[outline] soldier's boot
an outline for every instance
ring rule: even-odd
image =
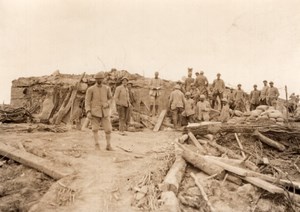
[[[107,142],[106,149],[108,151],[114,151],[114,150],[111,145],[110,138],[111,138],[110,134],[106,134],[106,144]]]

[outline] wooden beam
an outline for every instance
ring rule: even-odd
[[[236,174],[240,176],[247,176],[247,170],[245,170],[245,169],[233,166],[220,161],[212,159],[213,158],[204,158],[208,161],[228,171],[232,173]]]
[[[11,159],[20,163],[24,165],[35,169],[57,180],[69,175],[73,173],[72,172],[66,168],[63,169],[63,171],[57,168],[54,164],[49,161],[45,159],[24,151],[22,150],[17,149],[13,147],[0,142],[0,155]]]
[[[178,193],[180,184],[184,175],[185,171],[187,165],[185,160],[180,156],[177,156],[175,161],[168,172],[165,178],[161,187],[162,191],[172,191],[176,194]]]
[[[178,143],[177,145],[183,149],[182,157],[188,162],[194,166],[194,167],[198,168],[205,173],[209,175],[212,175],[217,174],[216,178],[219,179],[223,179],[225,175],[225,170],[219,166],[209,161],[201,155],[200,155],[185,147],[185,146]]]
[[[269,192],[273,194],[276,193],[282,193],[280,194],[284,193],[284,190],[281,188],[270,183],[263,180],[259,178],[253,177],[244,177],[246,178],[241,178],[248,182],[252,184]]]
[[[167,110],[165,109],[163,110],[162,110],[155,126],[153,130],[154,132],[158,132],[165,117]]]
[[[188,135],[191,140],[195,146],[199,149],[200,153],[206,153],[205,149],[201,146],[199,142],[192,132],[188,132]]]
[[[259,138],[259,140],[268,145],[275,148],[280,151],[284,151],[286,149],[285,146],[276,141],[273,140],[267,137],[262,134],[257,130],[252,134],[255,136]]]

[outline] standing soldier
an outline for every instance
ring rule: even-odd
[[[279,96],[279,92],[277,88],[273,86],[275,85],[274,84],[272,81],[270,82],[269,83],[270,86],[267,93],[268,104],[269,106],[273,106],[277,100]]]
[[[235,110],[240,110],[238,111],[244,112],[246,111],[245,102],[245,94],[243,90],[241,88],[241,84],[238,84],[238,87],[236,91],[234,96],[235,100]]]
[[[223,97],[223,93],[225,89],[225,84],[223,80],[221,79],[220,78],[221,74],[219,72],[217,75],[217,79],[214,80],[212,85],[213,93],[212,107],[214,110],[215,104],[216,100],[217,102],[217,98],[218,96],[220,101],[221,101]],[[222,109],[222,104],[221,107]]]
[[[192,78],[192,70],[193,70],[192,68],[188,68],[188,76],[185,81],[184,86],[186,92],[190,91],[191,87],[191,84],[194,83],[194,78]]]
[[[105,131],[106,143],[106,150],[113,150],[110,142],[111,138],[111,134],[112,128],[109,115],[110,113],[110,101],[112,97],[111,90],[108,86],[102,84],[104,77],[104,72],[100,72],[95,75],[96,84],[89,88],[88,88],[85,99],[85,107],[87,114],[88,119],[90,119],[92,124],[92,128],[95,145],[96,149],[100,149],[98,132],[100,128],[100,123]]]
[[[202,70],[199,75],[197,77],[195,81],[195,86],[199,89],[200,93],[200,95],[202,94],[206,96],[207,98],[208,94],[207,91],[208,81],[206,77],[205,75],[204,77],[204,73]]]
[[[171,92],[169,102],[169,106],[171,110],[172,114],[172,118],[175,129],[179,129],[181,126],[181,115],[184,109],[185,104],[185,100],[184,95],[180,90],[180,86],[177,84],[176,86],[175,84],[174,90]]]
[[[130,105],[127,111],[126,120],[126,125],[128,128],[131,118],[131,114],[134,106],[136,102],[135,94],[133,90],[132,91],[132,87],[133,83],[132,82],[128,82],[127,84],[128,94],[129,92],[129,97]]]
[[[258,105],[259,107],[260,99],[260,92],[261,91],[257,90],[257,86],[256,83],[253,87],[254,89],[255,90],[251,91],[250,96],[250,111],[255,110]]]
[[[264,85],[261,91],[260,96],[260,105],[268,105],[267,100],[267,95],[269,87],[267,83],[267,80],[264,80],[263,83]]]
[[[200,93],[198,89],[198,87],[197,89],[194,83],[192,83],[191,86],[190,92],[191,94],[191,98],[195,101],[193,102],[197,103],[199,99]]]
[[[185,109],[185,114],[189,123],[194,123],[195,106],[195,102],[194,100],[189,97],[191,97],[191,93],[190,92],[186,92],[185,96],[186,96],[185,102],[185,106],[184,111]]]
[[[149,94],[150,96],[150,116],[154,116],[157,115],[159,107],[158,104],[158,99],[161,94],[161,89],[163,85],[163,84],[162,80],[158,78],[159,74],[159,72],[155,72],[155,78],[151,79],[149,86],[150,88]]]
[[[124,131],[126,130],[126,116],[128,115],[128,111],[130,106],[129,92],[127,87],[128,79],[127,77],[123,77],[122,80],[122,84],[116,88],[116,90],[114,96],[119,117],[119,130],[121,135],[126,135]]]
[[[206,99],[205,101],[205,97],[204,95],[200,95],[200,101],[197,103],[196,108],[196,116],[199,121],[209,121],[210,117],[209,116],[210,108],[211,110],[210,104]]]

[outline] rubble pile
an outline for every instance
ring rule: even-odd
[[[261,125],[251,126],[247,125],[232,127],[226,123],[205,123],[188,125],[184,134],[175,140],[174,144],[175,160],[163,179],[157,184],[158,194],[159,210],[166,211],[300,211],[300,181],[299,156],[300,148],[298,144],[300,138],[299,133],[299,126],[287,127]],[[269,118],[276,118],[272,108],[261,112],[267,112]],[[141,189],[144,197],[148,195],[149,190],[147,186]]]

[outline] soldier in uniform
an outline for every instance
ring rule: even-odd
[[[154,115],[153,116],[157,115],[159,109],[158,100],[158,99],[161,94],[161,89],[163,85],[163,84],[162,80],[157,76],[159,76],[159,72],[155,72],[155,76],[154,78],[150,80],[150,84],[149,85],[150,89],[149,93],[150,97],[150,116]]]
[[[250,111],[255,110],[258,105],[259,107],[260,99],[260,92],[261,91],[257,90],[257,86],[256,84],[252,87],[255,89],[251,91],[250,96]]]
[[[112,128],[110,120],[110,103],[112,96],[110,87],[102,84],[104,77],[104,72],[100,72],[95,75],[96,84],[88,88],[85,99],[85,107],[88,119],[92,120],[91,121],[94,140],[96,149],[100,150],[98,130],[100,129],[100,123],[103,128],[105,133],[106,143],[106,150],[113,150],[111,146],[111,134]]]
[[[128,79],[127,77],[123,77],[122,79],[122,83],[121,85],[117,87],[115,92],[114,97],[116,104],[117,109],[119,116],[119,130],[121,135],[126,135],[124,131],[127,129],[126,122],[126,118],[128,114],[129,107],[131,106],[130,101],[128,88],[127,87]]]

